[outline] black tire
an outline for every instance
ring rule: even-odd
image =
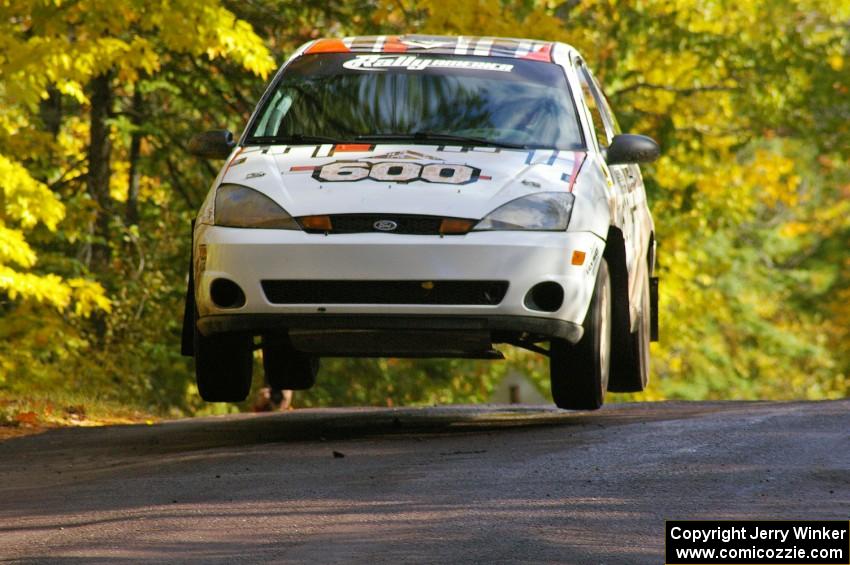
[[[194,332],[194,351],[196,380],[199,393],[202,399],[208,402],[241,402],[247,398],[252,384],[253,360],[253,339],[252,335],[232,334],[222,334],[202,336],[195,325]]]
[[[265,335],[263,339],[263,362],[266,380],[270,387],[277,390],[307,390],[314,386],[319,368],[319,358],[293,349],[288,335]]]
[[[584,336],[575,346],[563,339],[552,339],[550,347],[550,378],[552,395],[555,403],[559,408],[575,410],[596,410],[602,406],[610,372],[611,360],[611,283],[606,261],[603,259],[598,270],[594,291],[584,325]]]

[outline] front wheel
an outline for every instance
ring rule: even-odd
[[[196,325],[194,329],[194,349],[196,380],[199,393],[202,399],[208,402],[240,402],[246,399],[250,391],[252,380],[253,358],[253,339],[251,335],[233,334],[225,334],[206,336],[201,335]]]
[[[266,380],[270,387],[277,390],[308,390],[315,384],[319,366],[319,358],[293,349],[288,335],[265,335],[263,339],[263,362]]]
[[[550,347],[550,376],[552,396],[558,408],[577,410],[597,410],[604,404],[604,394],[607,389],[610,369],[611,351],[611,290],[610,277],[607,264],[603,258],[597,273],[594,291],[584,325],[584,334],[581,340],[575,345],[561,339],[552,339]]]

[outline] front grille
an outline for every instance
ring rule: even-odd
[[[368,214],[358,215],[331,215],[332,233],[357,233],[379,231],[373,226],[376,222],[388,220],[396,223],[398,227],[390,233],[417,235],[436,235],[440,233],[441,217],[430,216],[400,215],[388,216]]]
[[[265,280],[260,283],[267,298],[273,304],[415,304],[438,305],[497,305],[502,301],[508,288],[508,281],[410,281],[404,280],[362,281],[326,280]]]
[[[337,214],[329,216],[332,228],[327,233],[340,234],[346,234],[376,232],[383,232],[374,227],[376,222],[385,221],[392,221],[398,226],[394,229],[382,233],[388,233],[410,235],[439,235],[442,222],[444,218],[439,216],[394,214]],[[322,230],[304,229],[311,233],[326,233]]]

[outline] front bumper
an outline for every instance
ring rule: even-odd
[[[198,321],[198,328],[203,335],[246,332],[257,333],[276,332],[290,330],[356,330],[401,331],[490,332],[497,342],[500,335],[528,334],[532,336],[556,337],[575,343],[583,336],[583,327],[575,323],[557,319],[526,316],[479,316],[473,317],[451,316],[377,316],[373,315],[349,316],[329,315],[231,314],[204,317]]]
[[[409,329],[417,324],[427,324],[429,329],[463,329],[464,325],[494,331],[518,331],[577,340],[592,295],[595,275],[605,242],[591,232],[475,232],[460,236],[429,236],[374,233],[321,235],[285,230],[241,229],[199,225],[195,232],[195,298],[200,318],[198,326],[203,334],[230,331],[252,331],[258,333],[270,329],[293,328],[339,329],[344,328]],[[413,281],[498,280],[510,283],[502,301],[494,305],[447,304],[278,304],[270,302],[261,285],[262,280]],[[558,282],[565,292],[562,306],[552,313],[529,309],[525,299],[530,288],[543,281]],[[210,298],[210,283],[219,278],[230,279],[243,289],[246,303],[238,308],[218,308]],[[586,258],[582,265],[572,265],[573,251],[582,251]]]

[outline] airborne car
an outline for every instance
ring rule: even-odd
[[[322,356],[453,357],[496,359],[502,356],[493,344],[510,344],[549,356],[554,402],[563,409],[596,409],[602,405],[605,391],[640,391],[648,381],[650,340],[655,329],[654,229],[638,164],[656,159],[660,151],[654,140],[622,133],[599,85],[577,51],[564,44],[519,39],[417,36],[385,36],[316,40],[301,47],[276,74],[238,142],[225,130],[197,134],[188,148],[197,156],[227,158],[195,220],[182,352],[195,357],[198,391],[206,401],[241,402],[250,391],[253,349],[261,347],[266,378],[277,389],[306,389],[314,384]]]

